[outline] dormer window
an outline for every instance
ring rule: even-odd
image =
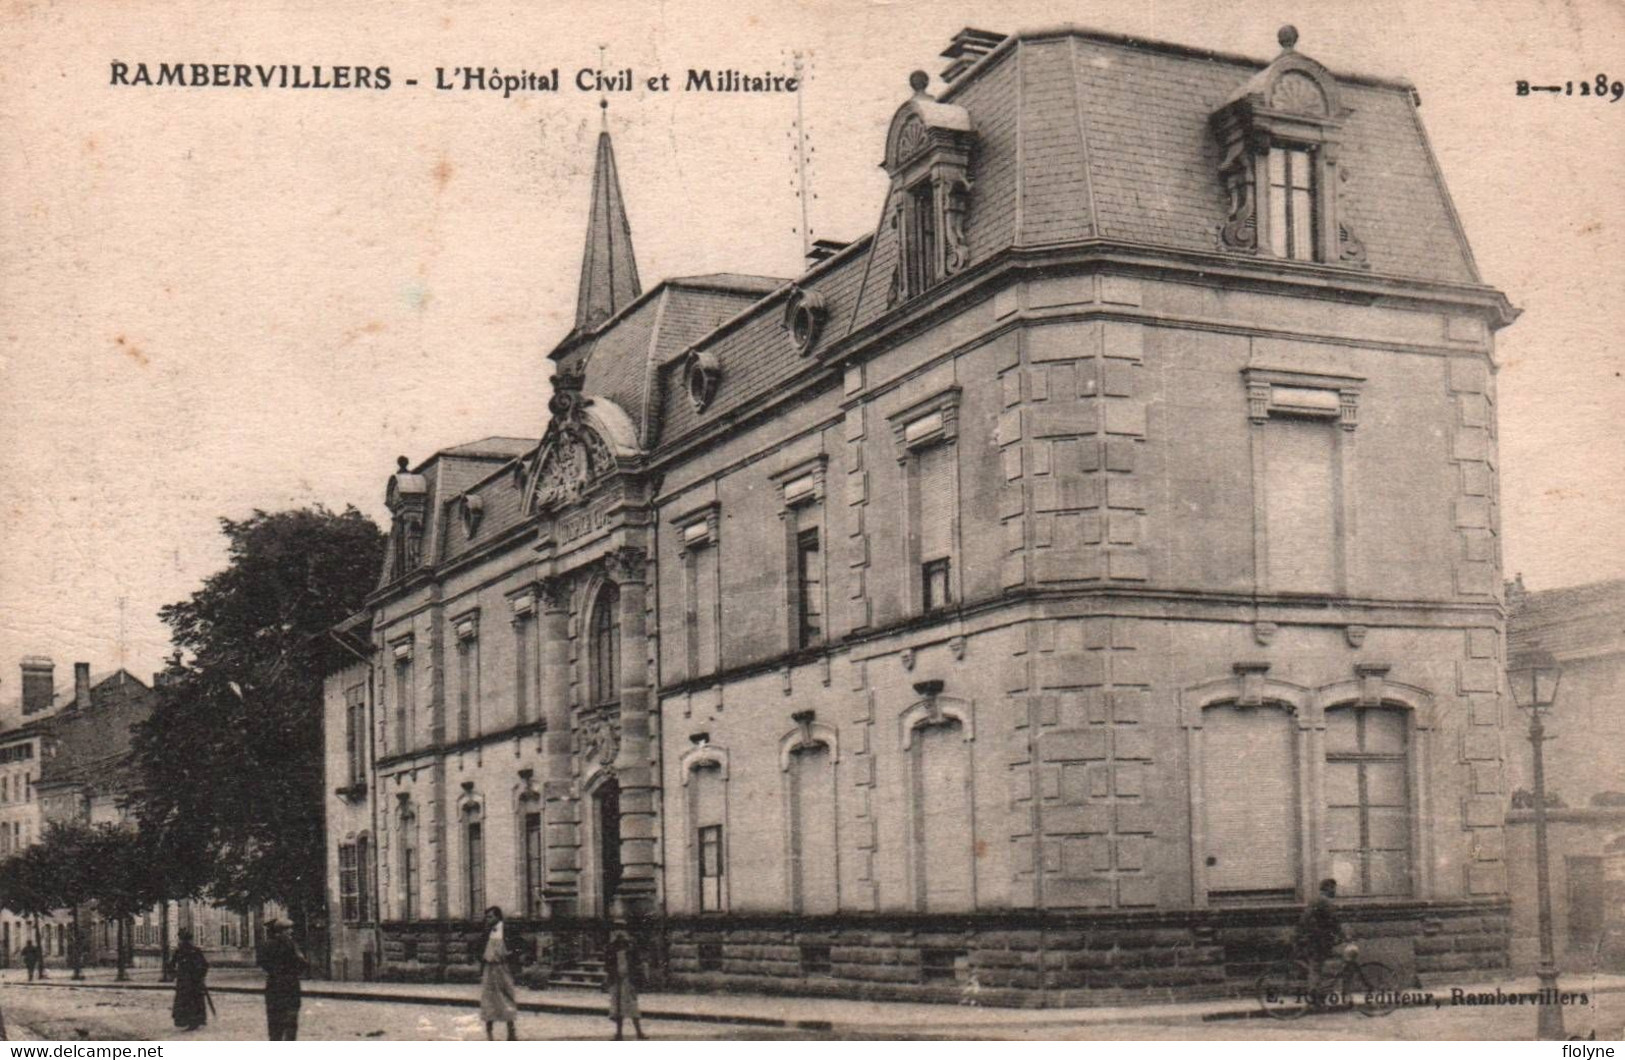
[[[1276,257],[1307,261],[1316,260],[1315,181],[1313,148],[1292,145],[1270,147],[1268,158],[1271,251]]]
[[[1342,215],[1337,198],[1341,128],[1350,111],[1341,105],[1337,81],[1320,64],[1295,51],[1297,31],[1288,25],[1278,35],[1284,51],[1268,66],[1242,85],[1209,120],[1224,152],[1218,175],[1229,194],[1229,216],[1219,230],[1219,244],[1226,250],[1291,261],[1365,265],[1365,250]]]
[[[905,208],[905,231],[902,248],[906,280],[905,296],[911,298],[932,287],[939,278],[937,271],[937,232],[938,222],[934,185],[928,180],[924,180],[908,190]]]
[[[915,95],[897,111],[888,134],[885,166],[893,181],[889,224],[897,242],[897,259],[890,283],[889,302],[894,305],[922,294],[969,264],[970,256],[965,226],[970,190],[970,156],[975,137],[968,112],[963,107],[937,102],[924,92],[930,78],[918,70],[909,79]]]

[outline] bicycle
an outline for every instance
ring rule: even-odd
[[[1349,943],[1341,948],[1340,962],[1331,972],[1316,979],[1311,962],[1299,959],[1281,962],[1260,975],[1256,983],[1256,991],[1262,1010],[1270,1017],[1283,1020],[1296,1019],[1312,1011],[1323,1012],[1356,1008],[1366,1017],[1386,1016],[1398,1006],[1401,989],[1400,977],[1388,966],[1378,961],[1358,961],[1358,946]]]

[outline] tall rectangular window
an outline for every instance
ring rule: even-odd
[[[395,718],[395,753],[403,753],[410,747],[409,737],[411,720],[411,707],[413,695],[411,661],[409,657],[396,660],[394,668]]]
[[[697,841],[699,860],[700,882],[700,911],[720,911],[722,907],[723,851],[722,844],[723,830],[721,825],[708,825],[698,829]]]
[[[543,913],[545,871],[542,815],[539,811],[524,814],[524,909],[526,917],[539,918]]]
[[[515,641],[514,699],[515,703],[515,723],[522,725],[531,719],[531,641],[534,634],[534,623],[528,614],[514,618],[513,626]]]
[[[945,444],[934,444],[918,450],[914,460],[917,492],[916,508],[921,607],[923,611],[937,610],[952,604],[952,564],[954,509],[954,446]]]
[[[477,639],[461,635],[456,644],[456,663],[458,738],[465,740],[476,734],[474,717],[475,703],[477,695]]]
[[[1327,593],[1337,591],[1339,560],[1338,512],[1340,507],[1337,441],[1337,428],[1327,421],[1277,416],[1264,425],[1264,480],[1268,586],[1272,591]]]
[[[342,919],[347,923],[356,923],[359,919],[359,890],[357,849],[353,844],[341,844],[338,849],[339,875],[339,885]]]
[[[1407,755],[1408,745],[1408,715],[1402,710],[1383,708],[1335,708],[1326,711],[1326,846],[1333,877],[1337,878],[1341,894],[1376,896],[1410,895],[1411,843]]]
[[[922,582],[922,608],[926,613],[944,608],[952,604],[951,589],[951,561],[945,558],[925,562],[922,566],[921,576]]]
[[[401,889],[403,905],[401,919],[407,921],[416,920],[419,900],[419,864],[417,826],[415,815],[405,815],[401,822]]]
[[[365,776],[366,721],[365,716],[365,685],[356,685],[346,691],[346,734],[348,769],[348,783],[353,786],[363,783]]]
[[[797,646],[804,648],[820,643],[823,636],[823,619],[824,601],[819,528],[799,531],[796,537],[796,598],[798,641]]]
[[[904,249],[906,264],[907,294],[912,297],[928,289],[937,279],[937,223],[934,186],[930,180],[924,180],[908,190],[906,245]]]
[[[1270,229],[1272,251],[1277,257],[1309,261],[1315,260],[1314,153],[1307,148],[1291,147],[1279,147],[1270,149],[1268,158]]]
[[[370,844],[367,837],[363,836],[355,843],[357,911],[356,918],[358,922],[365,923],[371,921],[371,860]]]
[[[485,878],[483,824],[476,811],[465,824],[466,838],[466,875],[468,914],[471,919],[480,916],[486,906],[485,897]]]

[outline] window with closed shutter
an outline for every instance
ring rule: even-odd
[[[699,891],[698,898],[699,910],[703,912],[723,911],[726,895],[725,888],[726,854],[723,845],[723,827],[725,823],[725,787],[720,767],[712,763],[695,769],[690,777],[690,790],[692,825],[694,829]]]
[[[1265,488],[1268,582],[1272,591],[1329,593],[1337,589],[1337,534],[1336,429],[1332,424],[1315,420],[1274,417],[1265,426]]]
[[[524,910],[527,917],[538,918],[543,915],[545,874],[542,816],[541,812],[529,812],[524,815]]]
[[[970,911],[974,901],[974,869],[970,836],[969,752],[960,722],[951,720],[941,724],[920,728],[913,733],[912,764],[916,900],[922,910],[934,912]]]
[[[1244,707],[1229,705],[1208,709],[1204,714],[1204,809],[1206,828],[1207,887],[1211,901],[1289,901],[1296,895],[1298,876],[1298,788],[1294,722],[1291,713],[1275,706]]]
[[[953,449],[950,445],[937,444],[920,451],[916,457],[919,495],[919,560],[922,564],[937,559],[948,558],[951,554],[954,511],[953,494]]]
[[[827,745],[820,744],[812,747],[804,747],[791,755],[789,772],[790,832],[792,888],[795,912],[812,915],[836,912],[836,861],[833,763]]]

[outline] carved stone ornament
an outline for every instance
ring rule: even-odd
[[[929,144],[924,122],[917,116],[910,116],[902,125],[897,135],[896,150],[897,161],[908,161],[920,153]]]
[[[894,233],[894,240],[897,249],[896,258],[889,281],[887,293],[887,307],[894,307],[902,300],[905,288],[903,266],[903,249],[902,244],[903,234],[903,206],[900,202],[891,213],[889,226]]]
[[[1257,251],[1256,199],[1251,177],[1238,174],[1229,180],[1230,208],[1227,219],[1221,227],[1219,235],[1221,244],[1228,249],[1242,251]]]
[[[1364,625],[1352,624],[1345,627],[1345,636],[1349,646],[1357,649],[1363,646],[1369,629]]]
[[[1367,265],[1367,256],[1365,246],[1354,234],[1350,226],[1345,222],[1340,222],[1338,226],[1339,248],[1339,260],[1346,264]]]
[[[971,186],[967,179],[954,179],[947,184],[944,211],[946,254],[944,265],[946,274],[952,275],[962,270],[970,261],[969,247],[965,234],[965,216],[969,206]]]
[[[542,454],[533,504],[539,510],[568,506],[579,502],[593,483],[611,473],[616,466],[613,455],[598,434],[583,423],[556,420],[553,437]]]
[[[1274,109],[1294,113],[1314,115],[1325,115],[1329,107],[1325,95],[1314,78],[1293,69],[1282,74],[1275,84],[1270,102]]]
[[[620,731],[616,719],[603,715],[595,715],[582,720],[578,732],[579,753],[584,761],[595,761],[607,767],[615,761],[620,747]]]
[[[1257,643],[1262,646],[1268,646],[1273,642],[1279,631],[1278,623],[1271,622],[1257,622],[1254,626],[1254,636]]]
[[[604,569],[611,578],[620,583],[633,582],[642,582],[647,572],[647,553],[642,549],[630,546],[622,546],[611,551],[603,558]]]
[[[536,582],[537,596],[544,610],[552,612],[567,610],[570,601],[571,587],[567,579],[562,577],[556,577]]]

